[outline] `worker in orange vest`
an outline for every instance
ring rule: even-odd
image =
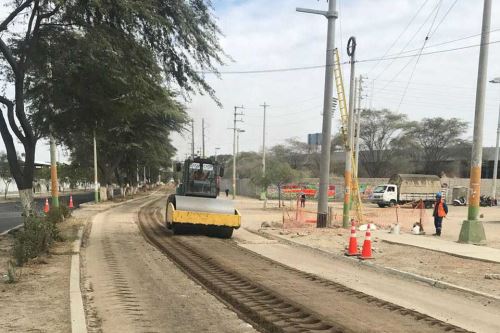
[[[442,223],[444,216],[445,218],[448,212],[448,208],[447,205],[442,198],[442,194],[439,191],[436,195],[436,200],[433,213],[436,232],[433,236],[439,236],[441,235]]]

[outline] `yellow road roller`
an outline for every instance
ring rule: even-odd
[[[176,172],[182,172],[181,182],[176,189],[176,194],[173,194],[168,197],[166,209],[166,227],[172,230],[174,234],[194,233],[200,233],[223,238],[231,238],[234,229],[238,229],[241,224],[241,216],[237,209],[234,208],[232,201],[227,200],[217,199],[220,189],[220,177],[223,177],[224,172],[224,168],[211,159],[197,158],[185,160],[183,166],[180,162],[176,164]]]

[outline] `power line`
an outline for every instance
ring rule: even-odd
[[[197,73],[202,74],[260,74],[282,72],[286,72],[325,68],[327,65],[313,65],[315,66],[287,67],[283,68],[265,69],[254,70],[234,71],[197,71]],[[388,60],[399,59],[412,58],[418,55],[418,53],[413,54],[387,57],[383,58],[381,57],[371,58],[356,60],[357,63],[364,63],[377,61],[381,60],[383,61]],[[474,44],[461,47],[432,51],[422,53],[421,56],[431,55],[435,54],[451,52],[466,49],[468,49],[481,46],[478,44]],[[500,43],[500,39],[495,41],[491,41],[487,43],[488,45]],[[345,61],[340,64],[349,64],[349,61]],[[494,31],[500,30],[498,29]]]
[[[397,108],[398,113],[402,104],[407,91],[414,74],[422,54],[422,52],[427,42],[430,37],[430,34],[437,18],[442,1],[443,0],[438,0],[438,3],[436,7],[436,13],[430,27],[428,32],[425,38],[413,68],[409,78],[402,95],[401,99]]]
[[[475,45],[470,45],[466,46],[447,49],[432,51],[422,53],[421,56],[443,53],[455,51],[477,47],[478,47],[482,44],[473,44]],[[384,60],[398,59],[409,58],[413,57],[418,54],[411,54],[413,55],[398,56],[400,57],[385,58]],[[367,59],[363,60],[359,60],[356,62],[368,62],[375,61],[378,59]],[[485,44],[495,44],[500,43],[500,40],[489,42]]]
[[[433,14],[438,8],[436,5],[428,15],[424,22],[422,23],[418,29],[407,42],[405,45],[398,54],[397,56],[400,56],[406,49],[414,39],[427,23],[430,18],[431,18]],[[386,72],[392,65],[395,61],[397,59],[393,59],[376,77],[377,78],[378,78]],[[408,62],[400,71],[399,71],[397,75],[399,75],[409,64]],[[419,50],[421,54],[421,50],[419,49]]]
[[[410,20],[406,26],[403,30],[394,41],[391,45],[386,51],[382,57],[383,58],[386,56],[408,29],[413,22],[427,3],[428,1],[429,0],[425,0],[423,4],[420,7],[415,14]],[[370,69],[368,75],[380,64],[381,60],[380,60]]]
[[[440,22],[439,22],[434,30],[431,34],[433,36],[440,26],[444,21],[448,15],[454,7],[458,1],[459,0],[455,0],[452,4],[448,9],[444,16],[441,18]]]
[[[438,46],[440,46],[453,43],[467,39],[480,36],[482,34],[478,33],[480,34],[467,35],[469,36],[462,37],[452,40],[438,43],[429,45],[427,45],[424,49],[432,48]],[[417,48],[413,49],[402,52],[402,54],[418,51],[421,48]],[[500,31],[500,27],[496,29],[492,29],[489,33],[497,32]],[[386,57],[391,58],[395,56],[397,56],[400,54],[391,54]]]

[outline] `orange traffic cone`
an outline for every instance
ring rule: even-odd
[[[358,256],[359,254],[359,252],[357,246],[356,230],[355,226],[354,219],[351,220],[352,223],[348,251],[344,254],[347,256]]]
[[[70,195],[69,204],[69,206],[67,206],[71,209],[75,208],[74,207],[73,202],[72,195]]]
[[[366,259],[373,259],[372,254],[371,241],[371,237],[370,224],[368,224],[364,242],[363,245],[362,252],[360,258],[361,259],[365,260]]]
[[[49,212],[49,205],[48,198],[46,198],[44,208],[44,212],[47,213]]]

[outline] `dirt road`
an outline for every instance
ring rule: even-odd
[[[92,224],[92,228],[83,252],[83,277],[85,293],[89,332],[256,332],[251,326],[240,319],[224,305],[198,285],[185,276],[179,269],[140,235],[136,222],[139,206],[164,194],[146,198],[110,210],[96,216]]]

